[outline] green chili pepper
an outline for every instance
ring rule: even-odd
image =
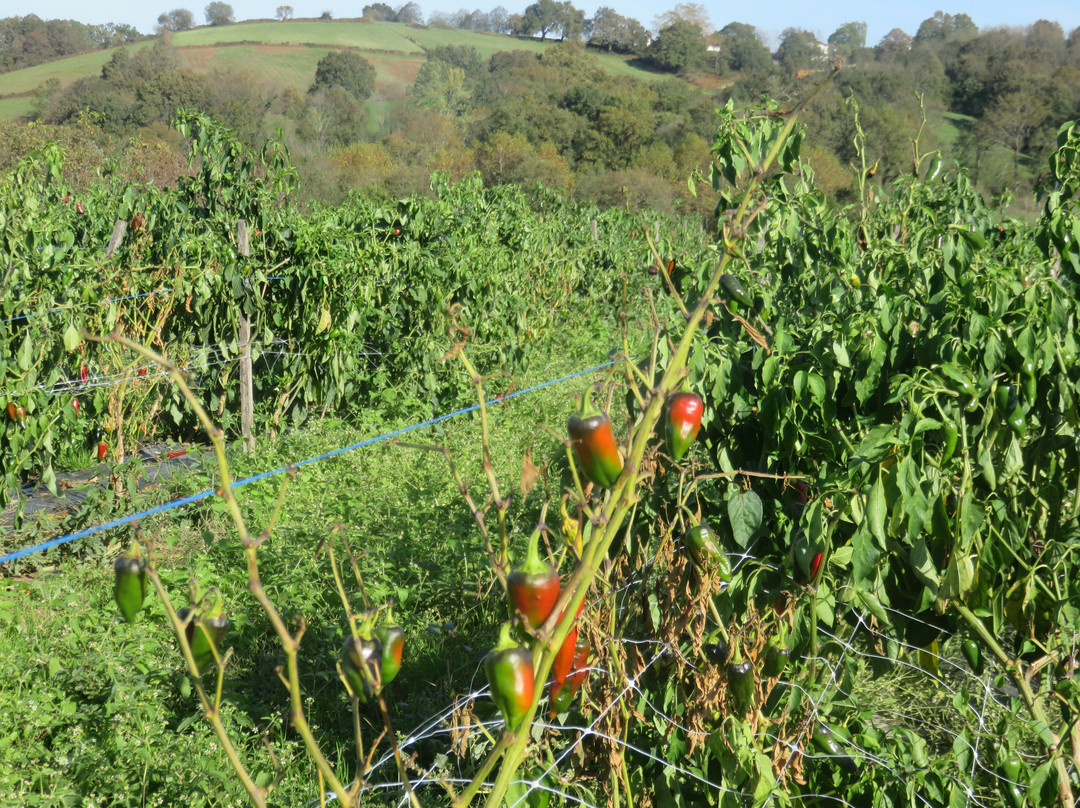
[[[519,726],[531,706],[535,693],[535,686],[532,655],[529,650],[516,644],[511,637],[509,623],[504,623],[501,630],[500,641],[484,658],[484,667],[491,688],[492,698],[504,716],[508,730],[513,731]]]
[[[134,542],[129,551],[114,561],[114,599],[124,619],[128,622],[132,622],[144,603],[146,591],[146,564],[138,544]]]
[[[708,571],[714,571],[722,581],[730,582],[732,578],[732,568],[730,560],[725,552],[721,549],[715,532],[708,523],[701,523],[690,528],[683,536],[684,546],[688,549],[695,564]]]
[[[957,446],[959,433],[958,428],[955,422],[946,422],[943,426],[943,448],[940,465],[943,465],[951,459],[955,452]]]
[[[970,412],[977,408],[978,404],[977,392],[975,386],[965,374],[954,363],[947,363],[940,366],[940,371],[950,384],[949,386],[962,396],[967,398],[968,402],[965,406],[965,410]]]
[[[837,739],[841,736],[837,728],[831,727],[820,721],[815,724],[812,734],[813,740],[818,749],[831,758],[851,774],[857,772],[857,767],[854,761],[841,747]]]
[[[984,668],[983,660],[980,647],[976,641],[970,637],[962,641],[961,646],[962,653],[972,671],[977,675],[982,675]]]
[[[762,670],[763,678],[771,678],[779,676],[785,668],[790,658],[790,650],[787,646],[785,637],[781,634],[770,639],[767,645]]]
[[[622,472],[623,464],[613,435],[609,416],[595,408],[591,402],[591,389],[583,397],[579,411],[568,420],[568,431],[573,448],[586,477],[599,487],[610,488],[615,484]]]
[[[731,274],[723,274],[720,279],[720,285],[729,300],[733,300],[748,307],[752,305],[752,300],[746,291],[741,282],[737,277]]]
[[[218,649],[228,633],[229,621],[223,610],[223,601],[217,588],[211,588],[206,595],[194,609],[182,609],[178,614],[179,619],[187,621],[185,634],[197,668],[202,672],[221,656]]]
[[[1018,439],[1023,439],[1026,432],[1026,419],[1022,409],[1018,405],[1005,420],[1010,429]]]
[[[666,411],[666,439],[669,451],[676,462],[680,461],[696,438],[700,429],[703,410],[703,401],[697,394],[686,392],[677,392],[668,399]]]
[[[718,666],[725,665],[728,659],[729,653],[729,644],[718,638],[713,642],[708,642],[702,645],[702,649],[707,659],[714,664]]]
[[[1025,398],[1028,405],[1032,406],[1036,403],[1037,391],[1037,380],[1035,374],[1034,364],[1031,362],[1025,362],[1024,367],[1024,386]]]
[[[754,669],[751,661],[743,661],[739,645],[736,642],[732,657],[727,663],[726,667],[728,688],[734,706],[737,712],[744,714],[754,707],[756,682]]]
[[[1025,797],[1023,785],[1025,778],[1023,770],[1023,764],[1019,756],[1014,753],[1009,753],[1001,763],[1001,769],[1004,779],[1001,783],[1001,789],[1008,797],[1015,808],[1023,808]]]

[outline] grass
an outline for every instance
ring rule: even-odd
[[[3,74],[3,94],[8,95],[31,93],[51,78],[59,80],[62,86],[66,86],[79,79],[99,75],[102,67],[111,59],[115,49],[107,49],[89,52],[6,73]],[[125,46],[132,50],[150,46],[148,41]]]
[[[226,26],[206,27],[175,33],[173,43],[176,47],[221,45],[225,43],[306,44],[357,48],[363,50],[422,54],[422,49],[407,37],[408,27],[402,24],[384,23],[288,21],[240,23]]]

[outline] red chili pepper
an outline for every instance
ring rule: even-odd
[[[17,421],[16,408],[16,404],[12,401],[7,402],[7,412],[11,421]]]
[[[139,369],[138,374],[140,376],[145,376],[148,370],[144,367]]]
[[[187,450],[182,450],[174,451],[167,453],[167,459],[172,459],[178,457],[183,456],[187,454]]]
[[[810,582],[812,583],[816,582],[823,557],[823,553],[818,552],[813,558],[810,564],[810,568],[809,572]]]
[[[686,392],[679,392],[672,395],[667,401],[666,426],[666,438],[669,451],[675,461],[679,462],[696,438],[700,429],[703,410],[703,401],[697,394]]]
[[[513,731],[520,725],[531,706],[535,695],[535,685],[532,654],[529,650],[514,643],[510,635],[510,623],[504,623],[501,630],[500,641],[484,658],[484,667],[491,689],[493,699],[505,718],[507,729]]]
[[[26,409],[22,406],[18,406],[16,409],[16,418],[18,422],[23,429],[26,429]]]
[[[550,691],[550,712],[552,717],[567,711],[571,705],[581,685],[587,676],[589,656],[591,652],[591,648],[587,639],[581,637],[576,644],[573,661],[573,669],[563,683],[553,682]]]
[[[568,420],[568,432],[577,458],[587,478],[598,486],[609,488],[615,484],[622,472],[623,466],[612,431],[609,416],[595,408],[591,402],[591,389],[583,396],[579,410]]]
[[[103,442],[99,442],[97,448],[97,456],[99,461],[103,461],[106,457],[107,453],[107,443]]]
[[[80,368],[80,375],[81,383],[86,384],[88,377],[88,373],[86,365],[82,364]]]
[[[547,619],[554,608],[559,596],[560,588],[560,579],[556,569],[540,559],[538,550],[540,531],[536,529],[531,536],[525,562],[513,569],[507,579],[507,588],[512,609],[523,618],[531,628],[539,628]]]
[[[74,407],[75,411],[77,417],[79,417],[79,403],[77,398],[76,398],[72,400],[72,406]]]
[[[555,683],[560,685],[565,681],[573,666],[578,630],[576,626],[570,630],[555,657],[551,670]]]
[[[81,204],[82,203],[76,202],[76,209],[79,214],[83,214],[84,210]]]

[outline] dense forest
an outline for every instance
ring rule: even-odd
[[[170,44],[170,31],[191,26],[191,12],[162,14],[155,45],[135,51],[117,49],[98,77],[40,88],[35,109],[41,123],[78,128],[76,133],[23,131],[9,124],[0,131],[0,161],[7,164],[38,137],[70,138],[75,149],[93,147],[109,158],[110,171],[167,182],[186,168],[167,125],[178,107],[196,108],[230,124],[253,146],[281,131],[301,175],[305,197],[334,203],[358,187],[392,196],[424,190],[432,170],[459,176],[478,170],[489,184],[538,182],[604,204],[708,213],[708,205],[689,194],[685,178],[707,165],[717,106],[754,104],[767,95],[784,105],[832,65],[844,68],[805,117],[814,146],[806,156],[819,185],[841,202],[854,198],[863,159],[879,183],[913,170],[912,140],[923,154],[940,149],[946,170],[963,165],[986,195],[1012,195],[1018,212],[1031,211],[1058,124],[1080,116],[1080,28],[1067,35],[1058,23],[1041,20],[1025,28],[979,29],[968,15],[939,13],[921,23],[913,36],[896,28],[875,45],[866,42],[866,23],[846,22],[822,42],[814,32],[789,27],[771,52],[754,26],[734,21],[716,30],[701,5],[683,4],[653,20],[654,32],[604,6],[589,20],[569,2],[539,1],[518,15],[496,10],[431,16],[426,24],[560,41],[540,54],[517,49],[509,36],[504,51],[484,60],[470,45],[430,48],[406,98],[396,100],[378,121],[368,118],[376,71],[361,55],[348,51],[330,52],[305,93],[289,87],[269,92],[249,75],[192,73]],[[9,70],[43,58],[135,40],[139,33],[120,25],[91,26],[26,17],[0,20],[0,65]],[[420,9],[414,2],[395,9],[380,2],[363,8],[363,19],[420,24]],[[641,77],[612,76],[592,54],[616,51],[630,56]],[[231,7],[215,2],[220,14],[210,23],[231,22]],[[856,160],[856,133],[866,145]],[[286,20],[292,9],[283,5],[277,15]]]

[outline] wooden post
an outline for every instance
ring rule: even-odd
[[[112,258],[121,244],[128,225],[127,221],[121,219],[117,219],[114,226],[106,251],[106,258]]]
[[[251,451],[255,445],[252,432],[253,420],[253,381],[251,351],[251,324],[242,307],[238,315],[238,338],[241,348],[239,363],[241,432],[244,451]],[[245,257],[250,255],[249,239],[246,220],[240,219],[238,223],[237,232],[238,252]]]

